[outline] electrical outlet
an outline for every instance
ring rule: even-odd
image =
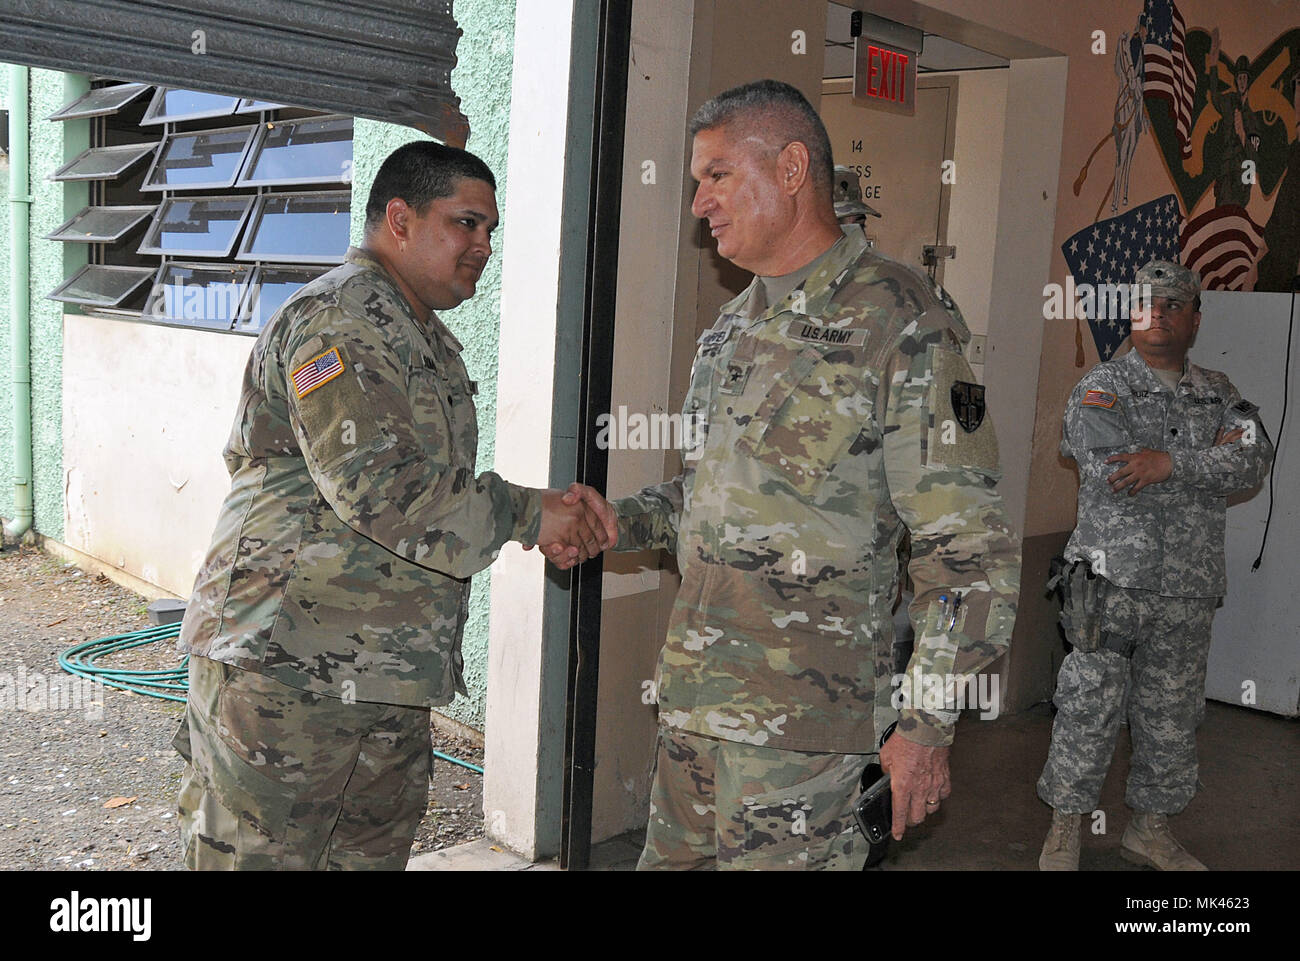
[[[973,335],[968,348],[968,357],[970,365],[982,365],[985,363],[986,341],[986,335]]]

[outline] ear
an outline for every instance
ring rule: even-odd
[[[413,215],[413,211],[402,198],[396,197],[389,200],[386,208],[385,223],[388,230],[394,238],[400,241],[407,241],[410,228],[410,219]]]
[[[810,162],[809,152],[805,144],[796,140],[785,146],[777,156],[777,168],[780,189],[788,196],[795,196],[809,180]]]

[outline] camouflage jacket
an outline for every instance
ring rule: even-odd
[[[246,368],[238,413],[223,456],[233,480],[184,619],[179,649],[269,676],[293,688],[357,700],[421,706],[445,704],[464,688],[460,647],[471,575],[487,567],[509,538],[532,543],[540,524],[539,492],[509,484],[492,472],[475,476],[477,429],[472,384],[458,353],[462,347],[435,315],[422,328],[400,290],[373,258],[353,247],[342,265],[309,284],[287,301],[255,343]]]
[[[892,609],[898,573],[897,546],[905,528],[911,531],[915,601],[910,609],[918,640],[909,671],[956,676],[978,671],[1005,651],[1011,638],[1021,561],[995,486],[1000,476],[994,431],[960,347],[968,332],[953,301],[929,279],[868,250],[861,229],[851,226],[821,268],[769,309],[759,280],[723,308],[718,322],[700,338],[683,418],[703,420],[684,454],[684,474],[616,502],[620,518],[620,549],[675,549],[682,577],[657,671],[660,723],[704,735],[790,750],[855,753],[874,751],[877,731],[894,718]],[[950,744],[956,711],[904,708],[898,730],[920,744]],[[940,623],[940,595],[964,595],[954,630]],[[961,427],[953,386],[977,397]]]
[[[1267,474],[1274,450],[1254,405],[1244,400],[1225,375],[1188,362],[1176,392],[1171,393],[1133,349],[1122,358],[1099,363],[1074,387],[1064,417],[1061,453],[1078,462],[1080,478],[1077,524],[1065,550],[1068,558],[1090,560],[1097,572],[1119,586],[1175,596],[1221,596],[1226,590],[1224,550],[1226,495],[1259,484]],[[1168,481],[1148,486],[1134,496],[1113,494],[1105,480],[1122,465],[1104,463],[1108,456],[1141,448],[1168,451],[1174,468]],[[1236,443],[1214,446],[1218,430],[1245,427],[1249,433]]]

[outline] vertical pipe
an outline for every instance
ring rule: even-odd
[[[9,185],[10,217],[10,308],[14,441],[14,517],[3,529],[8,536],[18,538],[31,529],[34,520],[32,484],[33,480],[30,351],[29,216],[31,200],[29,185],[29,68],[12,64],[9,68],[10,107],[9,120],[10,168]]]

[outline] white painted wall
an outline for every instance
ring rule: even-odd
[[[956,128],[953,154],[955,179],[950,195],[947,243],[956,247],[957,256],[944,264],[943,284],[957,302],[973,334],[987,334],[989,327],[989,311],[992,294],[994,250],[991,240],[997,224],[1003,158],[1008,70],[992,69],[926,75],[926,78],[958,76]]]
[[[496,471],[513,482],[540,488],[548,485],[567,112],[573,8],[571,0],[530,0],[517,6],[514,51],[505,221],[509,226],[502,273]],[[544,563],[539,551],[524,552],[517,543],[509,543],[491,569],[492,595],[485,739],[484,813],[487,834],[533,860],[537,855],[537,795],[542,666]]]
[[[1250,569],[1259,551],[1269,507],[1268,482],[1248,501],[1230,498],[1226,526],[1227,593],[1215,617],[1207,673],[1207,697],[1242,706],[1247,681],[1255,689],[1252,707],[1292,717],[1300,711],[1300,617],[1297,613],[1295,546],[1300,537],[1300,487],[1294,480],[1300,461],[1300,419],[1295,408],[1300,397],[1300,346],[1292,344],[1289,414],[1284,438],[1277,435],[1281,417],[1290,295],[1278,293],[1241,293],[1207,292],[1202,295],[1202,320],[1199,335],[1190,355],[1192,362],[1225,372],[1245,398],[1260,406],[1263,422],[1277,448],[1273,482],[1275,500],[1264,560],[1258,572]]]
[[[67,545],[180,597],[187,599],[206,551],[230,480],[221,456],[236,412],[243,370],[255,339],[70,314],[64,320],[63,363],[63,465],[65,492],[65,540]]]

